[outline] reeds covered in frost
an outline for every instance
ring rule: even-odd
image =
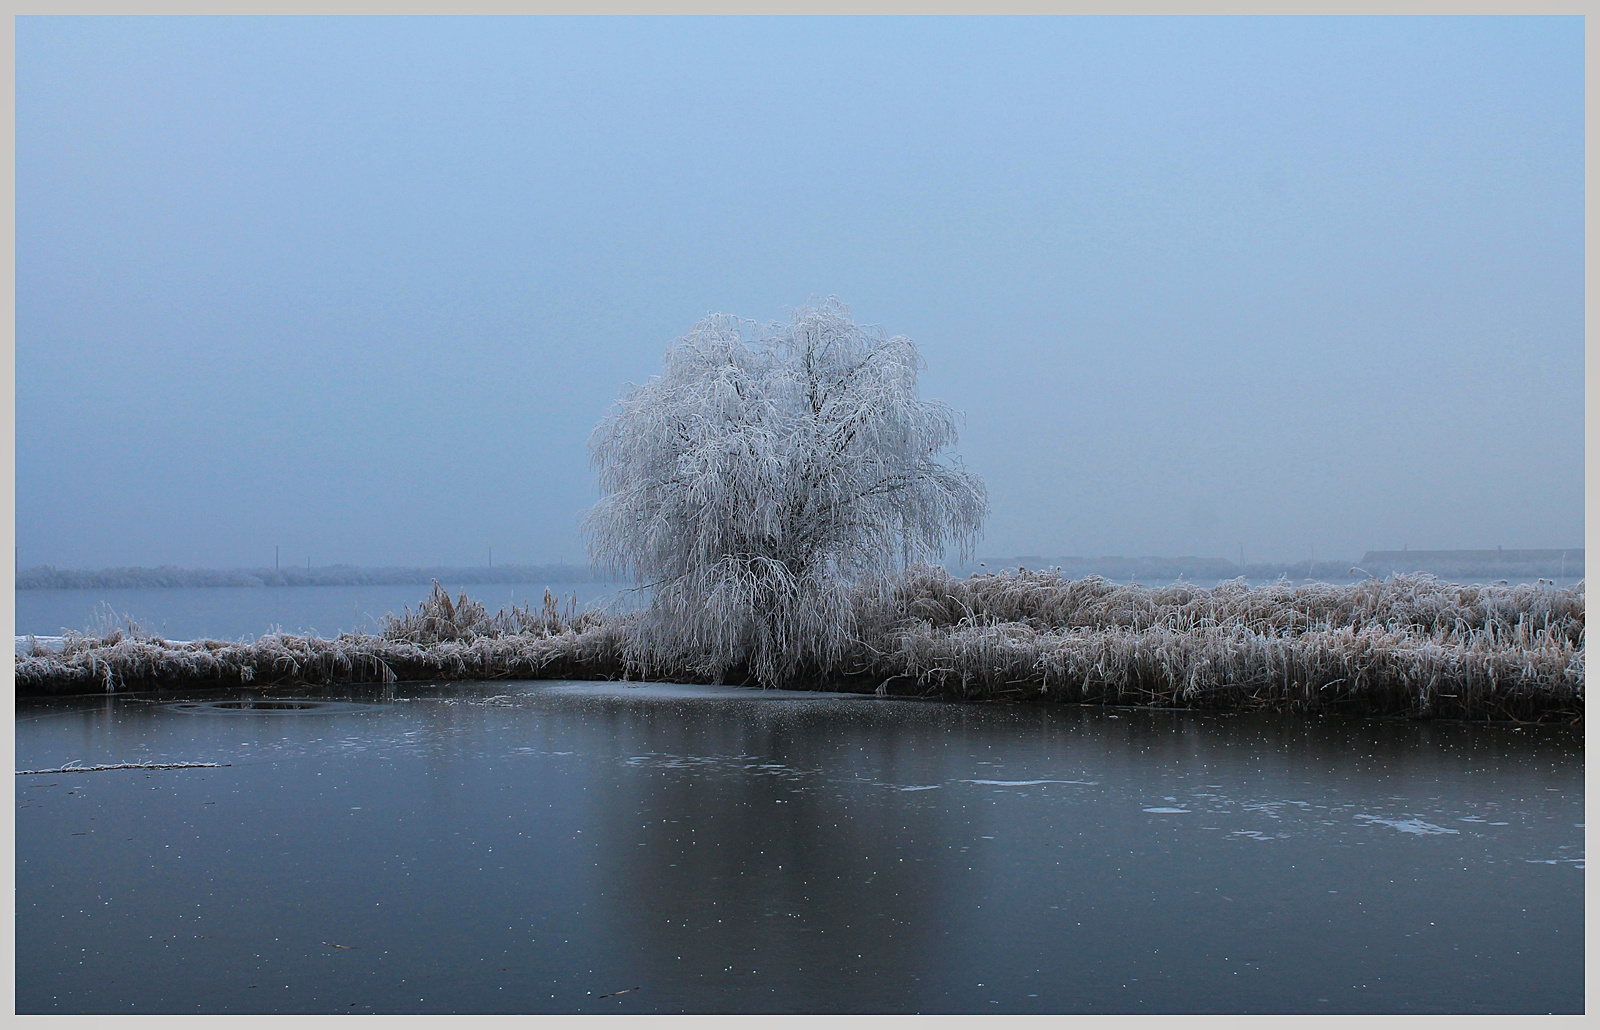
[[[535,612],[530,606],[511,606],[491,615],[482,603],[468,597],[464,590],[455,601],[435,580],[430,594],[413,614],[408,605],[401,616],[388,615],[380,635],[387,640],[423,644],[516,636],[550,637],[568,633],[579,633],[599,623],[599,614],[578,610],[576,596],[572,596],[564,607],[547,587],[541,609]]]
[[[454,602],[438,585],[416,612],[390,618],[380,634],[343,634],[331,640],[274,632],[249,643],[205,640],[176,644],[146,633],[131,623],[103,634],[83,633],[66,636],[60,649],[31,645],[17,652],[16,682],[19,695],[194,687],[230,687],[284,683],[314,686],[433,679],[613,678],[624,675],[620,638],[596,613],[578,612],[574,601],[564,612],[548,590],[542,611],[514,607],[490,617],[482,604],[462,596]]]
[[[859,677],[879,677],[885,693],[920,693],[968,698],[1027,697],[1097,703],[1212,708],[1263,707],[1479,718],[1581,716],[1584,672],[1584,589],[1550,585],[1462,586],[1419,575],[1345,585],[1280,583],[1250,588],[1240,580],[1206,589],[1182,584],[1160,588],[1112,584],[1097,578],[1072,581],[1048,572],[1011,572],[956,580],[940,569],[922,568],[861,596]]]
[[[855,631],[835,659],[799,686],[972,700],[1023,700],[1216,709],[1263,708],[1476,719],[1578,719],[1583,715],[1585,588],[1535,584],[1465,586],[1414,575],[1340,586],[1324,584],[1149,588],[1021,571],[956,580],[940,569],[917,567],[876,586],[860,586],[848,595]],[[464,595],[454,599],[437,587],[416,611],[392,618],[383,633],[316,640],[277,633],[248,644],[204,641],[175,646],[125,623],[67,637],[60,651],[34,646],[17,654],[18,694],[282,683],[314,685],[432,679],[641,678],[703,682],[706,674],[693,662],[662,661],[662,652],[640,652],[636,640],[653,625],[642,612],[610,614],[563,609],[548,592],[542,610],[512,609],[493,615]]]
[[[1237,623],[1255,628],[1297,631],[1316,627],[1381,625],[1419,631],[1484,629],[1505,632],[1520,626],[1548,628],[1564,634],[1572,644],[1582,644],[1584,588],[1560,588],[1542,583],[1484,586],[1444,582],[1427,575],[1404,575],[1343,585],[1282,582],[1251,586],[1239,579],[1209,589],[1186,583],[1157,587],[1112,583],[1095,576],[1072,581],[1050,571],[1015,570],[957,580],[941,568],[919,567],[888,581],[879,589],[862,591],[859,603],[863,626],[887,627],[905,619],[919,619],[941,627],[965,622],[1023,622],[1037,629],[1141,629],[1159,625],[1181,630],[1207,623]]]

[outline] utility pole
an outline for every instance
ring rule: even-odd
[[[488,550],[488,567],[492,568],[492,546]]]
[[[279,559],[279,546],[275,544],[274,551],[274,567],[275,573],[280,572]]]

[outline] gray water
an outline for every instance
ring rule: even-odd
[[[245,587],[16,590],[15,632],[19,635],[57,636],[66,631],[81,631],[98,624],[109,613],[133,618],[142,628],[170,639],[250,640],[274,631],[335,637],[341,632],[374,632],[382,627],[386,613],[401,614],[407,606],[414,610],[430,594],[430,585],[369,585],[359,586]],[[495,612],[511,604],[540,606],[547,586],[564,606],[575,596],[579,607],[600,604],[629,607],[637,595],[618,583],[585,582],[581,583],[477,584],[443,584],[455,598],[463,591]]]
[[[1581,730],[1326,718],[957,704],[700,687],[550,682],[408,687],[301,708],[218,707],[220,695],[78,698],[17,705],[17,769],[137,762],[212,762],[222,767],[16,776],[16,1003],[18,1012],[947,1012],[951,1013],[1194,1012],[1582,1012],[1584,803]]]

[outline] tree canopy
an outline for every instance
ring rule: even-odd
[[[788,322],[764,325],[722,314],[710,315],[667,349],[662,374],[629,389],[593,431],[588,445],[602,495],[585,522],[592,559],[651,589],[651,607],[637,619],[636,657],[644,666],[685,664],[718,680],[737,668],[770,685],[831,666],[853,634],[852,589],[912,563],[936,559],[953,542],[965,558],[977,538],[987,506],[983,483],[945,452],[956,444],[957,416],[945,403],[920,399],[916,380],[922,363],[912,340],[853,322],[846,307],[833,300],[799,309]]]

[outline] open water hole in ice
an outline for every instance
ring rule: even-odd
[[[682,686],[546,682],[406,686],[385,695],[256,696],[301,707],[242,707],[238,695],[118,696],[18,704],[17,769],[138,762],[211,762],[219,767],[16,775],[16,1004],[19,1012],[1578,1012],[1583,1010],[1583,767],[1581,731],[1359,719],[953,704]]]

